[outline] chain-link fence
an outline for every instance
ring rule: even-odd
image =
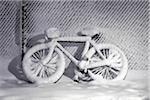
[[[95,26],[101,28],[103,35],[99,42],[110,43],[114,44],[121,48],[126,54],[129,61],[129,68],[136,70],[147,70],[148,66],[148,8],[148,4],[149,4],[148,0],[120,0],[74,0],[70,1],[66,0],[54,0],[50,1],[46,0],[29,0],[22,2],[22,7],[23,14],[21,13],[20,8],[19,2],[11,1],[0,1],[0,11],[1,15],[0,24],[0,55],[7,56],[11,56],[19,52],[15,43],[19,44],[21,40],[19,40],[20,35],[17,35],[23,33],[24,40],[30,35],[43,33],[44,30],[50,27],[57,27],[62,32],[61,36],[76,36],[77,31],[86,26]],[[74,48],[68,48],[70,52],[74,52]],[[20,12],[22,16],[21,21],[20,20]],[[21,32],[20,28],[23,24],[22,30]]]

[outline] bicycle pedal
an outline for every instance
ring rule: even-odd
[[[74,80],[75,82],[80,83],[80,81],[75,79]]]

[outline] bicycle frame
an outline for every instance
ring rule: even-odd
[[[60,79],[64,72],[67,67],[65,63],[65,56],[66,56],[77,66],[74,70],[74,75],[75,73],[74,79],[75,81],[80,82],[80,80],[89,82],[92,80],[105,81],[107,82],[124,79],[127,73],[128,67],[128,62],[126,57],[124,53],[117,47],[111,44],[97,44],[96,41],[97,41],[101,38],[101,34],[98,28],[97,32],[95,29],[88,28],[84,28],[78,33],[76,33],[80,36],[72,37],[60,37],[60,33],[58,29],[56,28],[50,28],[46,30],[45,30],[44,34],[40,35],[41,37],[37,36],[36,38],[34,37],[28,40],[30,41],[25,45],[27,50],[28,49],[29,49],[23,57],[22,66],[23,71],[26,76],[27,80],[33,83],[54,83],[58,81]],[[78,43],[85,43],[84,48],[83,46],[82,51],[83,49],[80,60],[66,50],[63,44],[64,42],[69,43],[69,42]]]
[[[75,65],[79,66],[79,63],[82,62],[78,60],[66,50],[65,49],[59,42],[65,42],[63,41],[68,42],[82,42],[84,43],[85,41],[85,45],[83,50],[82,55],[86,54],[89,49],[90,45],[91,45],[96,49],[97,49],[95,44],[96,44],[94,40],[90,39],[92,38],[88,36],[79,36],[81,37],[77,36],[79,37],[61,37],[53,39],[51,39],[53,40],[46,44],[48,47],[52,47],[51,48],[48,55],[47,56],[47,57],[42,61],[44,65],[45,64],[51,59],[51,56],[55,48],[59,48],[72,62],[74,62]],[[104,60],[106,58],[100,53],[102,52],[98,52],[101,56]],[[105,62],[104,62],[100,64],[105,65],[103,64],[107,62]],[[99,64],[98,62],[97,66]]]

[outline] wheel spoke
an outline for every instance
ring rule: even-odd
[[[103,70],[102,67],[98,67],[93,69],[90,71],[94,72],[98,70],[99,72],[99,70]]]
[[[116,63],[112,63],[111,66],[113,68],[117,70],[121,70],[122,64],[120,63],[121,64]]]
[[[56,68],[57,65],[56,64],[49,63],[45,65],[45,66],[49,68],[49,67]]]
[[[112,64],[113,63],[121,63],[122,61],[122,59],[120,57],[119,59],[113,60],[114,59],[110,60]]]
[[[30,62],[31,67],[33,68],[39,65],[39,62],[34,63],[36,62]]]
[[[39,50],[38,53],[40,59],[42,59],[43,56],[42,51],[43,50]]]
[[[42,59],[46,57],[47,56],[46,51],[46,49],[42,49],[41,51],[40,49],[40,56]]]
[[[104,71],[105,71],[104,69],[100,75],[104,78]]]
[[[51,65],[53,64],[49,65],[46,65],[47,68],[52,70],[54,73],[56,70],[56,65],[55,64]]]
[[[49,67],[47,67],[47,71],[48,71],[50,75],[56,71],[56,69]]]
[[[40,55],[39,51],[34,53],[38,59],[40,59]]]
[[[32,63],[31,66],[31,70],[36,70],[40,65],[39,61],[38,63]]]
[[[106,50],[102,49],[101,52],[106,59],[105,51]]]
[[[107,79],[112,79],[111,75],[109,71],[109,69],[107,69]]]
[[[44,78],[45,76],[45,67],[42,67],[41,73],[41,77]]]
[[[94,74],[96,74],[100,71],[99,70],[96,70],[92,71]]]
[[[44,68],[41,68],[40,72],[39,73],[39,77],[41,77],[42,79],[43,75],[43,72]]]
[[[35,63],[39,62],[39,59],[35,59],[32,55],[30,58],[31,58],[31,61]]]
[[[102,76],[103,76],[104,71],[105,73],[106,68],[104,68],[100,71],[98,71],[100,72],[96,74],[98,74]]]
[[[45,76],[48,77],[50,76],[49,72],[47,67],[44,68],[45,74]]]
[[[104,57],[107,59],[109,53],[107,52],[109,52],[108,49],[102,49],[101,51]]]
[[[102,61],[102,60],[98,58],[94,58],[94,57],[88,60],[91,62],[97,62]]]
[[[106,68],[105,73],[105,78],[108,79],[108,68]]]
[[[109,69],[108,71],[109,75],[109,79],[113,79],[112,74]]]
[[[110,69],[109,71],[111,74],[112,79],[114,79],[117,75],[118,77],[119,72],[117,73],[118,72],[113,69]]]
[[[46,51],[46,49],[44,49],[42,50],[43,58],[45,58],[47,56]]]
[[[45,72],[48,78],[51,74],[52,74],[52,71],[51,73],[47,67],[45,67]]]
[[[34,73],[37,77],[40,72],[42,68],[40,65],[35,69]]]
[[[35,52],[32,56],[34,59],[38,60],[40,59],[36,56],[38,55],[35,55]]]
[[[110,71],[117,75],[118,75],[119,72],[118,71],[111,68],[110,67]]]
[[[105,70],[103,72],[103,78],[107,79],[105,78],[108,78],[106,76],[107,72],[107,68],[105,68]]]
[[[118,54],[117,54],[113,57],[112,61],[118,61],[116,60],[121,59],[121,56]]]
[[[108,60],[109,59],[110,60],[114,58],[116,54],[117,53],[113,50],[111,50],[109,54]]]
[[[46,56],[45,51],[47,50],[43,49],[42,52],[44,58]]]
[[[95,56],[96,54],[98,58],[99,57],[102,59],[106,59],[106,58],[103,52],[103,48],[102,50],[96,50]]]
[[[54,72],[56,71],[56,68],[52,67],[47,67],[50,69]]]
[[[105,69],[105,68],[102,69],[98,71],[100,72],[96,73],[99,75],[102,74]]]
[[[47,77],[46,74],[46,68],[44,66],[43,72],[43,76],[44,78]]]
[[[110,57],[109,56],[109,49],[106,49],[106,58]]]

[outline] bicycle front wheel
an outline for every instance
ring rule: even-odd
[[[63,53],[57,48],[55,48],[53,53],[49,62],[46,63],[48,64],[42,64],[42,62],[41,61],[48,55],[49,51],[51,48],[46,46],[45,44],[39,44],[35,46],[34,46],[30,49],[28,50],[23,59],[23,70],[26,76],[29,80],[30,82],[35,83],[53,83],[57,81],[63,74],[65,69],[65,61]]]
[[[88,57],[89,61],[89,65],[91,63],[99,62],[98,61],[106,60],[110,63],[107,65],[107,64],[105,65],[92,68],[89,68],[88,71],[90,76],[95,80],[98,79],[96,80],[106,81],[110,81],[123,80],[125,77],[127,73],[128,69],[128,62],[126,57],[124,53],[117,47],[111,44],[100,44],[96,46],[98,47],[97,48],[102,55],[99,55],[98,51],[97,51],[93,48],[90,49],[85,56]],[[104,57],[101,57],[102,56]]]

